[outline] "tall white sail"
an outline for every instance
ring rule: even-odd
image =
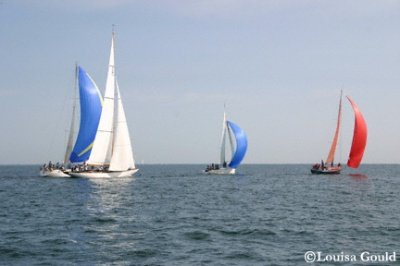
[[[114,32],[112,35],[112,39],[108,70],[105,93],[104,94],[104,98],[101,116],[98,128],[90,157],[87,164],[94,165],[108,165],[111,160],[113,137],[114,116],[115,88],[116,81],[115,74],[114,44]]]
[[[226,114],[224,110],[223,125],[222,135],[221,142],[221,148],[220,159],[220,163],[221,165],[225,163],[223,162],[226,162],[225,156],[225,152],[226,146],[225,148],[226,136],[226,132],[227,128],[226,121]]]
[[[70,160],[69,160],[71,153],[73,149],[75,128],[76,106],[76,93],[77,87],[76,89],[77,84],[78,70],[77,64],[75,67],[75,79],[74,92],[73,105],[71,122],[68,139],[65,153],[64,158],[64,164],[68,164]]]
[[[113,149],[112,156],[109,169],[111,171],[123,171],[135,168],[135,164],[133,156],[131,143],[130,138],[129,131],[123,106],[119,89],[117,81],[116,83],[116,104],[114,120],[114,136]]]

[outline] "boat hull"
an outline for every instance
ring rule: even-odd
[[[206,174],[223,175],[235,174],[236,169],[232,168],[221,168],[219,169],[214,169],[206,170],[205,172]]]
[[[76,172],[72,172],[71,171],[70,176],[80,178],[91,178],[89,179],[96,178],[113,178],[130,177],[136,173],[139,169],[130,169],[132,170],[113,172],[100,172],[92,171]]]
[[[323,169],[319,169],[321,168],[316,169],[312,168],[311,171],[312,174],[323,174],[327,175],[340,174],[341,170],[341,167],[329,167],[331,168]]]
[[[68,175],[68,170],[63,171],[58,169],[55,169],[51,170],[41,170],[39,174],[43,177],[70,177],[69,173]]]

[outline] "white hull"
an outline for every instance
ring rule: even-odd
[[[68,174],[58,169],[53,169],[55,170],[41,170],[40,172],[40,176],[45,177],[71,177]]]
[[[221,169],[216,169],[205,171],[206,174],[224,175],[235,174],[236,169],[230,168],[219,168]]]
[[[113,172],[98,172],[92,171],[94,172],[89,171],[83,172],[72,172],[71,171],[70,176],[74,177],[83,178],[114,178],[129,177],[135,174],[139,169],[132,169],[132,170]]]

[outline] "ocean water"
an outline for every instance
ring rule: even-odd
[[[38,176],[38,166],[0,166],[0,265],[305,265],[304,252],[311,251],[332,254],[359,255],[365,251],[375,254],[387,252],[400,254],[400,165],[366,165],[357,170],[345,169],[341,175],[331,176],[311,175],[309,171],[310,165],[242,165],[235,176],[210,176],[202,174],[203,165],[140,165],[140,171],[133,178],[96,180],[65,178],[44,178]],[[350,265],[346,263],[327,261],[317,265]],[[400,262],[398,254],[396,263],[370,263],[365,265],[394,265]],[[363,265],[357,256],[357,265]]]

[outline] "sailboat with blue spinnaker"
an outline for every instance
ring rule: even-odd
[[[103,98],[96,84],[86,71],[81,66],[76,66],[75,76],[76,84],[78,82],[80,99],[80,127],[78,135],[74,146],[74,137],[76,113],[76,96],[74,99],[70,129],[63,164],[54,164],[50,162],[46,165],[42,166],[40,170],[40,175],[50,177],[69,177],[70,175],[72,165],[82,163],[89,157],[100,119],[101,111],[102,113]]]
[[[207,166],[205,173],[210,174],[219,174],[223,175],[230,174],[235,174],[237,168],[241,163],[247,151],[248,142],[247,137],[244,131],[236,124],[231,121],[227,121],[226,113],[224,110],[223,127],[221,142],[220,159],[220,164],[212,164]],[[226,150],[227,135],[229,140],[228,144],[230,148],[231,152],[231,156],[229,161],[226,160]]]

